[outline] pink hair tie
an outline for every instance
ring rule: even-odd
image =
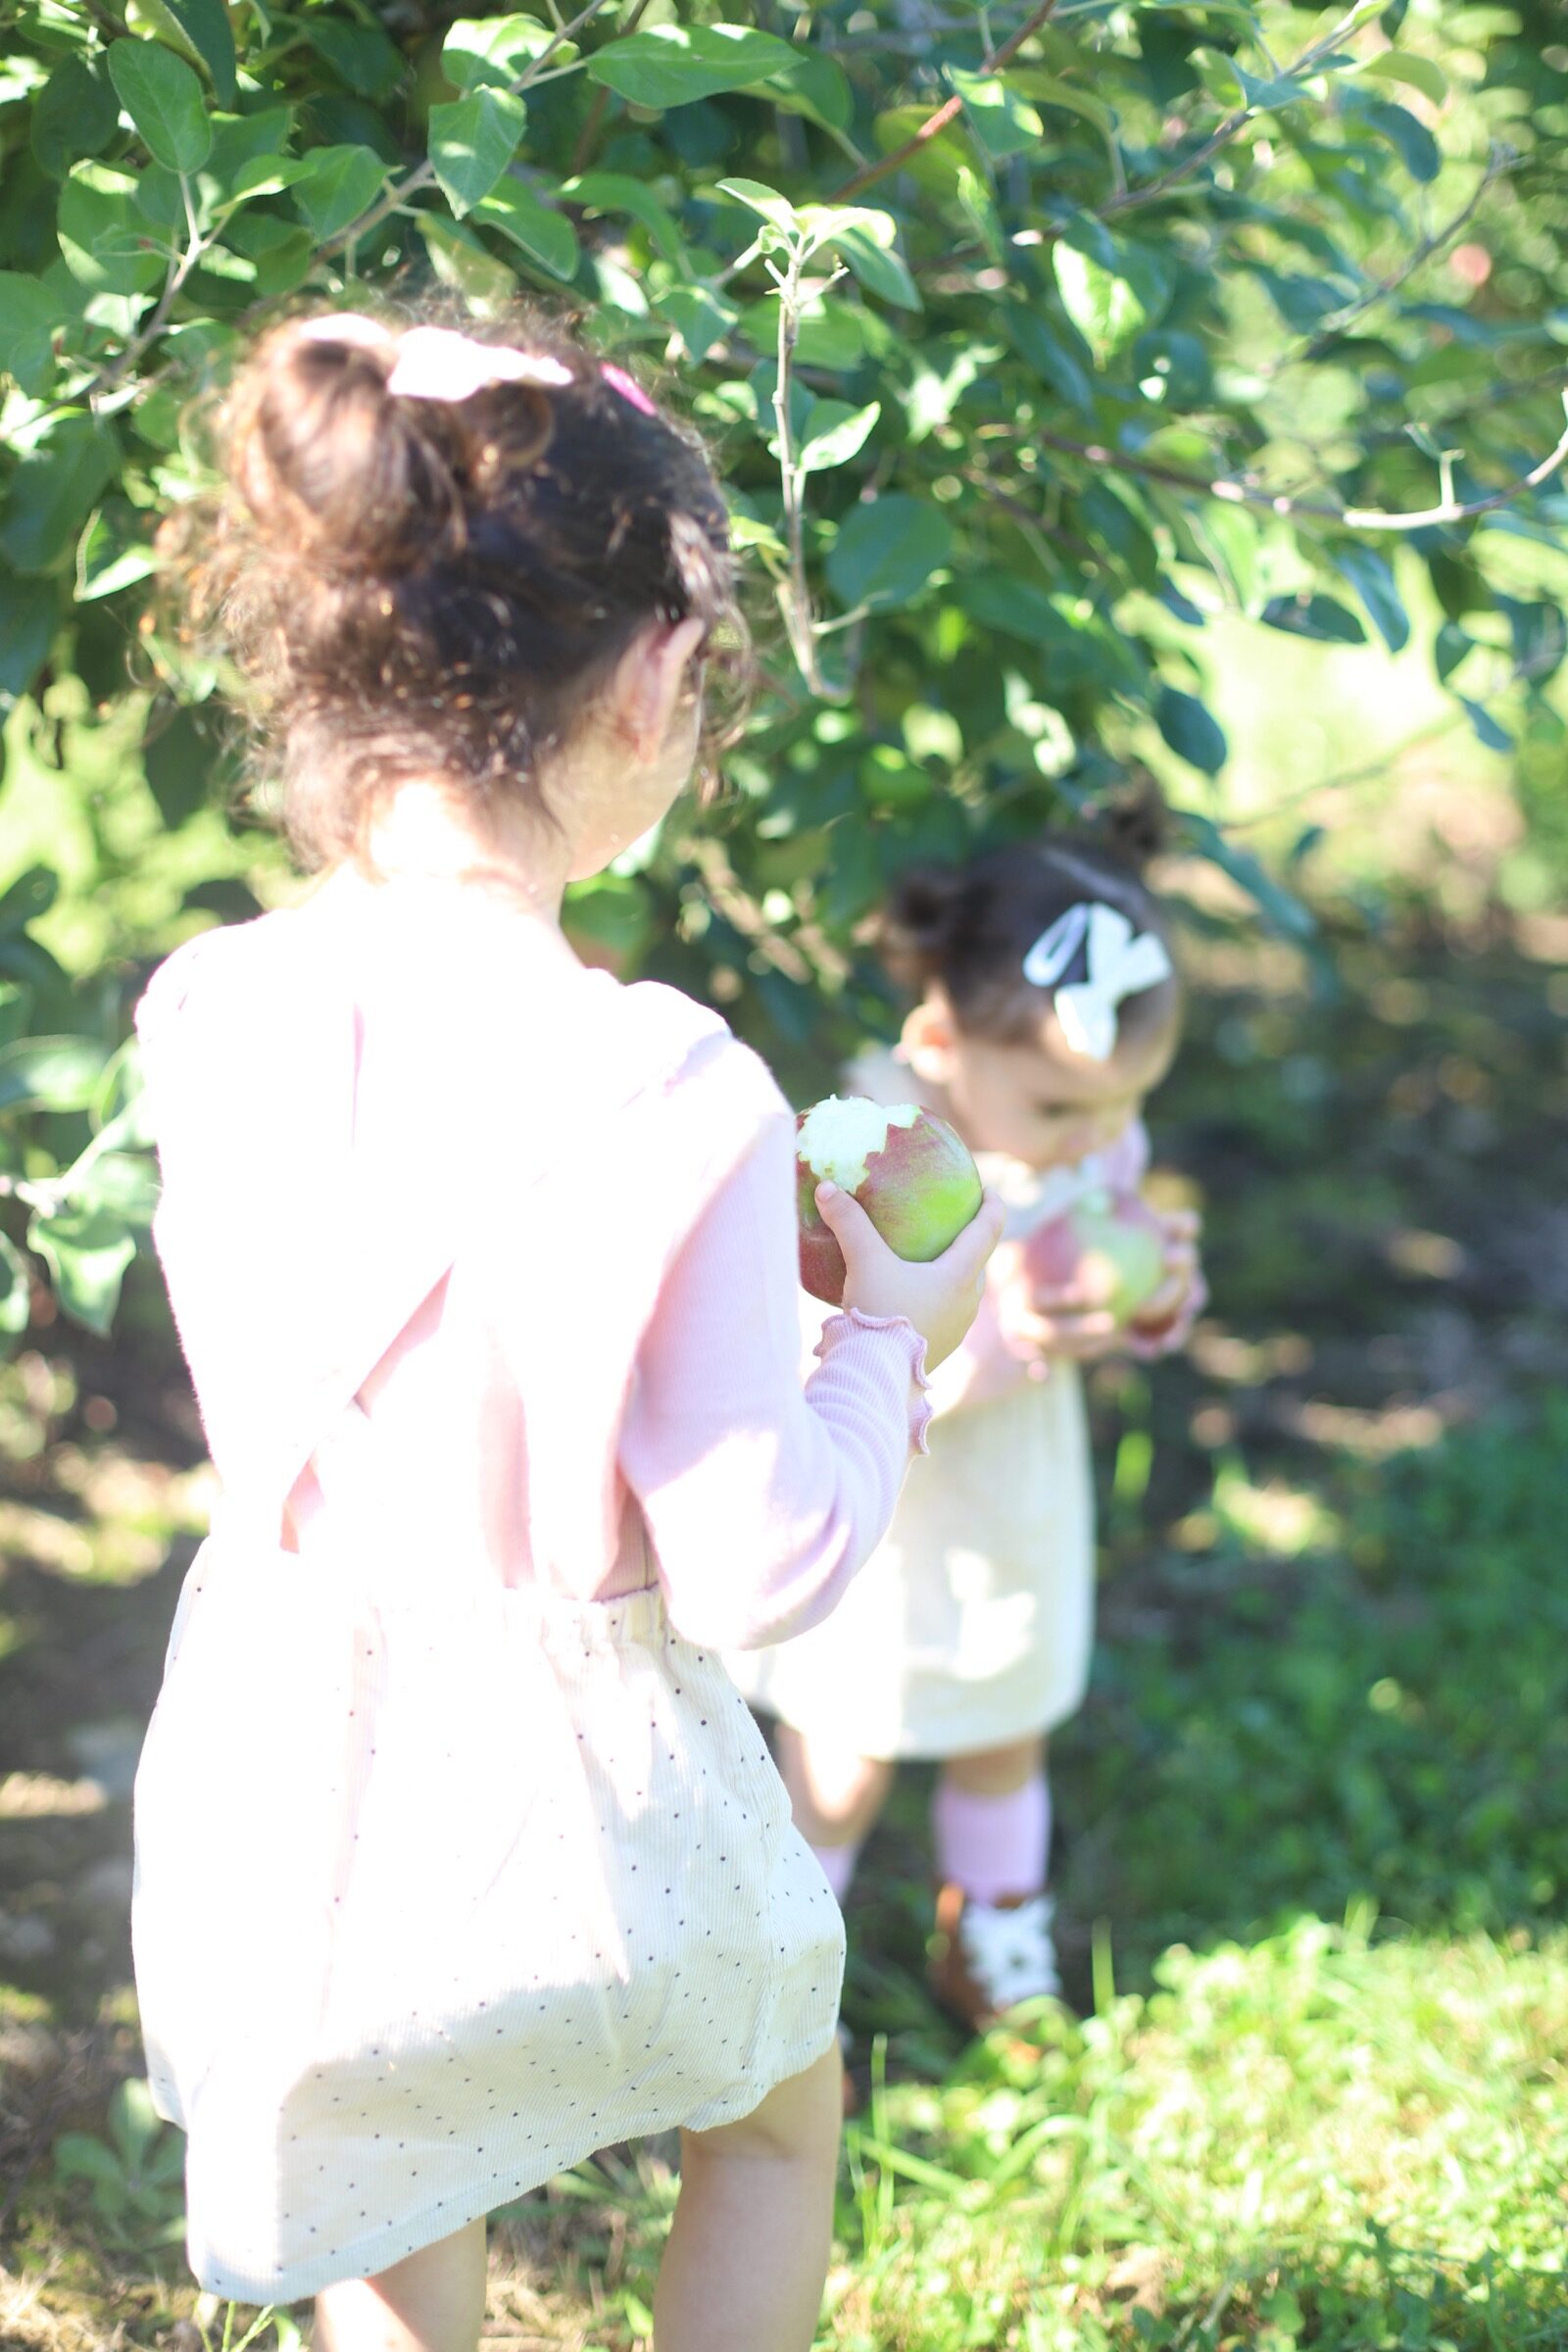
[[[604,380],[623,399],[642,414],[649,416],[657,416],[658,412],[654,403],[642,388],[623,370],[612,363],[601,363],[601,373]]]

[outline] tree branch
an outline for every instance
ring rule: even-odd
[[[389,188],[363,214],[322,243],[318,250],[318,260],[362,238],[435,178],[434,165],[428,157],[411,170],[399,183]],[[588,23],[607,4],[607,0],[588,0],[575,18],[558,27],[547,44],[520,74],[506,85],[509,95],[521,95],[530,86],[545,76],[545,70],[551,57]]]
[[[1124,191],[1097,209],[1096,217],[1102,220],[1153,203],[1194,172],[1238,134],[1260,109],[1248,104],[1227,115],[1199,148],[1149,184]],[[1306,73],[1337,49],[1357,13],[1352,9],[1332,31],[1303,51],[1278,78],[1290,79]]]
[[[1398,289],[1468,225],[1494,182],[1508,172],[1518,159],[1513,151],[1499,144],[1493,145],[1485,172],[1466,205],[1445,224],[1424,238],[1396,270],[1337,313],[1296,350],[1266,365],[1260,371],[1270,381],[1287,368],[1316,360],[1329,350],[1351,322]]]
[[[848,200],[897,171],[926,143],[940,134],[961,110],[962,98],[956,93],[938,107],[903,145],[857,173],[835,190],[828,201],[836,204]],[[1003,43],[983,57],[979,70],[982,74],[1000,72],[1019,50],[1027,38],[1053,16],[1059,0],[1042,0],[1022,24]]]
[[[1036,443],[1080,459],[1100,468],[1134,475],[1235,505],[1252,506],[1285,517],[1304,516],[1358,531],[1400,533],[1464,521],[1505,507],[1546,482],[1568,463],[1568,427],[1548,456],[1506,488],[1468,503],[1446,496],[1434,507],[1404,514],[1373,509],[1345,508],[1257,489],[1225,477],[1207,478],[1151,461],[1116,452],[1101,444],[1082,444],[1041,428],[1031,435]]]

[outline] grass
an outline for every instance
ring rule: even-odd
[[[1371,950],[1347,954],[1340,1002],[1292,1004],[1253,977],[1214,987],[1213,1032],[1178,1078],[1167,1148],[1202,1175],[1220,1307],[1191,1365],[1097,1383],[1106,1576],[1095,1691],[1055,1754],[1064,1959],[1082,2024],[1054,2012],[966,2047],[925,1999],[925,1779],[906,1775],[853,1899],[848,2013],[868,2062],[867,2103],[849,2132],[822,2344],[843,2352],[1568,2352],[1562,2251],[1568,2154],[1568,1959],[1561,1848],[1568,1799],[1568,1615],[1559,1529],[1568,1384],[1551,1250],[1568,1169],[1554,1029],[1527,964],[1402,956],[1394,976]],[[122,2081],[140,2072],[121,1925],[76,1907],[73,1887],[123,1842],[123,1806],[95,1798],[72,1728],[144,1709],[199,1493],[184,1483],[191,1451],[148,1341],[121,1358],[74,1339],[0,1373],[0,1436],[14,1490],[0,1602],[16,1646],[0,1663],[0,1695],[24,1777],[0,1786],[0,1921],[30,1911],[56,1932],[54,1955],[1,1964],[0,2352],[220,2352],[258,2320],[200,2303],[167,2235],[178,2213],[167,2147]],[[654,2269],[676,2190],[667,2143],[610,2154],[501,2215],[493,2231],[491,2341],[569,2352],[628,2352],[647,2339]],[[252,2352],[287,2352],[288,2322],[259,2328]]]

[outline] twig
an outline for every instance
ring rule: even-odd
[[[591,157],[595,153],[612,93],[608,85],[602,83],[596,86],[572,154],[568,176],[575,176],[586,172]],[[617,38],[628,37],[636,28],[649,4],[649,0],[636,0],[636,4],[617,34]]]
[[[1102,220],[1154,202],[1199,169],[1240,132],[1259,110],[1247,103],[1226,116],[1201,145],[1152,182],[1126,191],[1098,208],[1097,217]],[[1277,78],[1290,79],[1307,72],[1334,52],[1353,23],[1356,12],[1352,9],[1332,31],[1303,51]]]
[[[1550,454],[1509,486],[1480,499],[1462,503],[1447,492],[1437,506],[1400,515],[1376,509],[1344,508],[1256,489],[1229,478],[1208,478],[1114,451],[1101,444],[1082,444],[1038,427],[1032,437],[1038,443],[1105,469],[1140,476],[1229,503],[1254,506],[1282,516],[1306,516],[1358,531],[1402,533],[1468,520],[1506,506],[1549,480],[1568,461],[1568,430],[1567,425]]]
[[[1296,350],[1268,363],[1260,372],[1270,380],[1288,368],[1312,361],[1328,351],[1351,322],[1398,289],[1468,225],[1494,182],[1512,169],[1518,159],[1514,151],[1494,143],[1482,178],[1465,206],[1442,227],[1425,237],[1396,270],[1325,320],[1321,327]]]
[[[961,110],[962,98],[956,93],[938,107],[903,145],[857,173],[835,190],[828,201],[838,203],[851,198],[898,170],[926,143],[940,134]],[[983,75],[998,73],[1012,59],[1028,37],[1054,15],[1059,0],[1041,0],[1022,24],[1000,46],[983,57],[979,70]]]
[[[367,211],[323,242],[318,250],[318,260],[366,235],[436,177],[433,162],[428,157],[394,186],[387,189]],[[560,76],[544,73],[550,58],[607,5],[607,0],[588,0],[576,17],[554,31],[550,40],[528,66],[506,85],[507,95],[519,95],[536,82]],[[564,72],[580,70],[576,62]]]
[[[177,262],[172,259],[162,296],[144,325],[133,334],[119,357],[96,374],[74,398],[90,404],[115,388],[140,357],[162,332],[179,294],[213,242],[202,236],[196,220],[189,177],[182,172],[178,176],[190,242]]]
[[[787,633],[805,681],[812,694],[829,699],[840,699],[822,678],[816,657],[815,633],[806,565],[804,477],[795,455],[790,415],[794,359],[801,315],[801,280],[808,250],[804,238],[794,244],[786,271],[768,268],[779,287],[780,308],[773,406],[778,430],[783,515],[789,558],[788,577],[779,594]]]

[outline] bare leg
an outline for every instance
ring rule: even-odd
[[[486,2270],[485,2223],[481,2218],[455,2234],[416,2251],[373,2278],[346,2281],[323,2290],[317,2298],[313,2352],[475,2352],[484,2316]]]
[[[710,2132],[684,2133],[681,2192],[654,2300],[656,2352],[809,2352],[818,2318],[831,2244],[833,2197],[842,2104],[841,2064],[836,2046],[804,2073],[776,2086],[749,2118]]]
[[[863,1757],[848,1749],[830,1748],[817,1740],[809,1740],[793,1727],[781,1723],[776,1727],[775,1751],[780,1774],[790,1797],[795,1824],[813,1848],[859,1844],[871,1831],[891,1790],[896,1769],[891,1762]]]
[[[1045,1769],[1048,1745],[1043,1736],[1033,1736],[996,1748],[950,1756],[943,1765],[944,1776],[964,1792],[977,1795],[1003,1795],[1012,1793]]]

